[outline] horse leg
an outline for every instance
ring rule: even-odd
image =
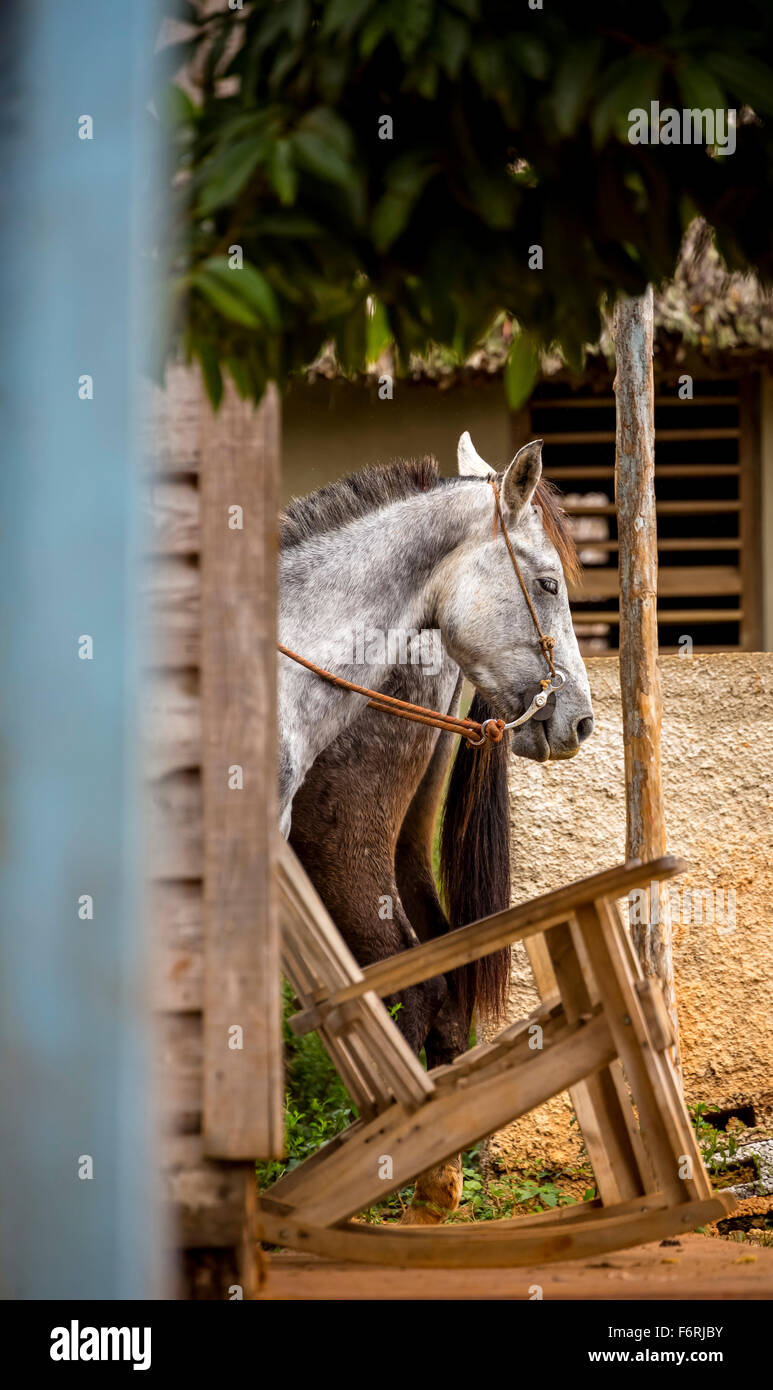
[[[392,798],[385,796],[383,802],[363,799],[358,783],[373,784],[367,773],[382,727],[377,723],[372,738],[358,758],[349,755],[348,744],[354,735],[350,732],[318,758],[293,799],[290,841],[342,936],[360,965],[364,967],[420,944],[403,906],[395,878],[392,846],[398,830],[388,820]],[[413,1052],[419,1053],[448,992],[445,977],[440,975],[398,993],[384,1001]],[[380,766],[389,768],[388,759],[383,758]]]
[[[291,841],[325,905],[358,963],[364,966],[419,944],[421,937],[411,924],[412,907],[406,907],[403,891],[410,892],[410,876],[397,878],[395,859],[398,840],[417,789],[428,770],[438,743],[435,731],[414,725],[396,741],[391,724],[380,715],[366,711],[316,759],[293,799]],[[394,1013],[395,1022],[413,1050],[418,1053],[432,1033],[433,1025],[447,1007],[448,988],[445,976],[438,976],[386,1000],[387,1006],[401,1005]],[[415,1212],[454,1210],[461,1194],[461,1170],[459,1161],[443,1165],[418,1185]],[[453,663],[432,695],[407,683],[398,690],[406,698],[444,708],[457,681]],[[430,1066],[466,1050],[467,1031],[458,1027],[451,1043],[432,1043]],[[444,783],[446,758],[435,763],[437,786],[430,819]],[[422,893],[410,895],[421,918]],[[411,667],[409,674],[418,679],[422,672]],[[442,1027],[443,1039],[451,1023]],[[426,872],[426,855],[420,865]],[[429,833],[431,859],[432,826]]]
[[[461,1199],[463,1183],[462,1158],[458,1153],[423,1173],[416,1180],[412,1202],[402,1220],[413,1224],[438,1224],[457,1208]],[[452,973],[446,979],[446,996],[427,1035],[425,1049],[428,1069],[451,1063],[468,1049],[472,1009],[460,996]],[[409,894],[411,918],[421,939],[427,940],[450,930],[431,878],[417,877],[416,868],[411,869]]]
[[[321,862],[318,850],[320,842],[312,843],[304,835],[305,818],[294,811],[290,840],[326,907],[360,966],[365,967],[420,944],[404,911],[388,862],[377,866],[370,858],[366,877],[358,881],[352,873],[352,864],[348,865],[345,881],[330,872],[330,861]],[[412,1051],[418,1054],[424,1046],[434,1021],[445,1002],[448,990],[445,976],[439,975],[386,997],[383,1001]],[[383,919],[377,915],[371,876],[380,873],[381,896],[390,900],[391,916]],[[370,900],[370,913],[363,912],[363,906]]]
[[[462,1156],[458,1153],[418,1176],[411,1205],[403,1219],[414,1224],[438,1224],[459,1206],[463,1187]],[[471,1013],[460,1000],[451,975],[447,980],[447,995],[427,1037],[425,1048],[428,1070],[451,1063],[468,1049],[471,1020]]]

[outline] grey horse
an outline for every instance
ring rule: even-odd
[[[531,616],[516,581],[503,539],[493,526],[493,494],[481,481],[493,478],[499,488],[504,520],[543,630],[555,636],[555,662],[568,677],[547,720],[514,729],[501,744],[459,748],[447,795],[442,839],[446,910],[440,905],[433,869],[434,824],[457,738],[371,710],[361,696],[340,691],[283,656],[280,707],[283,826],[335,921],[360,963],[367,964],[507,905],[509,898],[509,843],[506,772],[508,752],[541,761],[572,756],[592,730],[591,697],[571,621],[565,582],[576,566],[572,542],[551,489],[541,479],[541,445],[529,444],[500,476],[478,457],[467,434],[458,443],[459,479],[441,479],[433,459],[365,470],[290,505],[282,520],[282,642],[329,670],[432,709],[456,712],[464,675],[477,687],[472,717],[520,715],[545,668]],[[449,1062],[467,1048],[472,1008],[496,1013],[506,994],[509,972],[507,952],[397,995],[397,1022],[415,1050],[425,1047],[429,1067]],[[459,1203],[461,1164],[452,1160],[418,1179],[411,1219],[439,1220]]]

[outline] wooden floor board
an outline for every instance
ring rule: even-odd
[[[769,1300],[773,1295],[773,1250],[694,1234],[679,1237],[677,1244],[654,1243],[592,1259],[508,1270],[498,1269],[411,1270],[337,1263],[289,1253],[270,1256],[267,1280],[259,1295],[259,1301],[338,1301],[529,1300],[538,1285],[545,1300]]]

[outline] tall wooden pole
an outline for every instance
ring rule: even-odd
[[[646,860],[666,853],[666,838],[661,773],[661,690],[658,666],[657,597],[657,535],[654,469],[653,294],[650,286],[641,298],[621,298],[616,307],[613,326],[616,357],[616,452],[615,485],[618,524],[620,599],[620,666],[626,782],[627,857]],[[674,1060],[678,1062],[678,1031],[673,974],[668,893],[653,885],[645,907],[632,913],[632,937],[645,974],[659,978],[675,1028]]]

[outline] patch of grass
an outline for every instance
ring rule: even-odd
[[[766,1248],[773,1248],[773,1230],[760,1226],[751,1227],[745,1230],[734,1229],[728,1230],[724,1229],[724,1223],[721,1223],[719,1229],[721,1236],[727,1240],[731,1240],[740,1244],[744,1244]]]
[[[464,1183],[460,1207],[455,1219],[471,1221],[494,1220],[547,1211],[595,1198],[596,1190],[589,1170],[552,1170],[544,1168],[531,1173],[520,1171],[515,1173],[497,1172],[486,1183],[480,1173],[479,1150],[475,1149],[465,1154],[463,1160],[463,1173]],[[578,1196],[578,1178],[581,1192]]]
[[[704,1163],[709,1174],[715,1181],[715,1186],[721,1186],[729,1168],[733,1167],[732,1160],[737,1153],[738,1143],[732,1132],[718,1130],[706,1120],[705,1116],[709,1111],[709,1107],[703,1103],[696,1103],[688,1106],[688,1111],[703,1158]]]
[[[283,1034],[287,1088],[285,1100],[285,1137],[286,1159],[257,1163],[257,1172],[260,1188],[266,1188],[286,1171],[292,1169],[344,1129],[357,1117],[357,1111],[316,1032],[300,1036],[294,1035],[287,1020],[297,1007],[290,985],[283,981]]]

